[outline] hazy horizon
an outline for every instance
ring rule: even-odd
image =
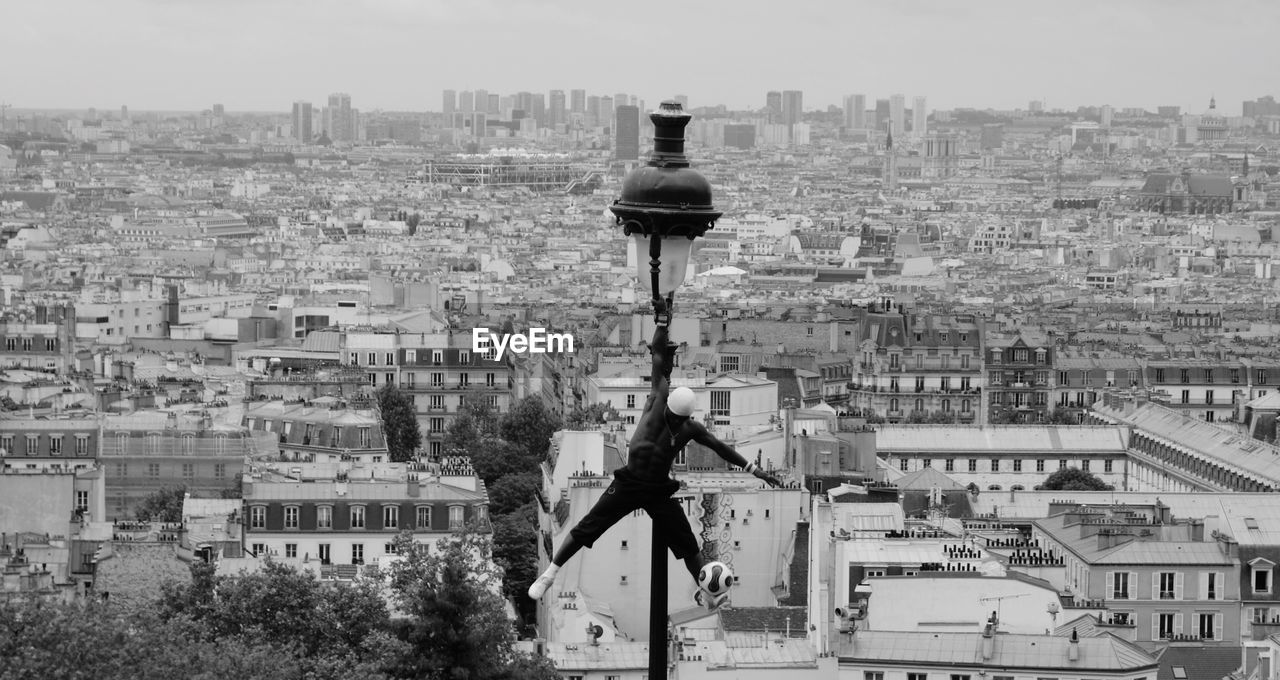
[[[212,5],[191,0],[55,0],[10,7],[0,61],[11,66],[9,82],[0,83],[0,101],[16,109],[61,110],[202,111],[219,102],[230,112],[285,113],[296,99],[320,104],[332,92],[348,92],[359,110],[440,111],[442,90],[482,90],[502,94],[584,89],[590,94],[635,93],[652,109],[660,100],[684,93],[693,107],[722,104],[734,110],[759,109],[768,90],[802,90],[805,111],[841,105],[845,94],[866,94],[869,107],[892,94],[927,97],[929,108],[1025,109],[1030,100],[1043,100],[1047,109],[1109,104],[1117,108],[1175,105],[1195,114],[1214,96],[1223,115],[1240,115],[1242,101],[1276,93],[1273,65],[1280,62],[1280,45],[1267,31],[1280,23],[1280,2],[1244,0],[1208,5],[1187,0],[1083,0],[1068,6],[995,0],[960,4],[946,0],[895,3],[796,1],[680,4],[667,0],[629,5],[572,0],[478,0],[464,4],[408,0],[227,0]]]

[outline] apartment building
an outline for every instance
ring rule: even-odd
[[[74,367],[76,328],[76,310],[70,305],[24,305],[4,309],[0,316],[0,368],[19,368],[52,372],[61,374]]]
[[[310,402],[285,403],[282,399],[253,403],[246,407],[243,423],[249,432],[266,433],[277,439],[282,460],[305,462],[336,462],[350,460],[372,463],[389,462],[387,446],[380,417],[374,409],[357,407],[335,399],[323,398]]]
[[[920,419],[941,414],[954,422],[967,423],[984,422],[985,409],[981,393],[985,383],[983,368],[983,332],[976,319],[966,316],[947,317],[910,313],[904,307],[885,304],[858,310],[860,341],[855,353],[856,362],[849,388],[848,404],[850,408],[873,412],[891,423]]]
[[[1206,535],[1203,520],[1175,520],[1168,507],[1158,503],[1153,506],[1077,506],[1067,509],[1051,506],[1049,518],[1033,521],[1031,536],[1045,550],[1064,559],[1066,589],[1078,604],[1099,608],[1110,624],[1125,629],[1123,636],[1148,649],[1173,641],[1195,641],[1205,645],[1237,644],[1241,641],[1239,561],[1224,544]]]
[[[233,486],[241,472],[246,455],[261,451],[274,452],[277,444],[269,438],[255,438],[246,429],[236,425],[216,424],[205,416],[159,411],[143,411],[130,414],[105,416],[102,423],[101,463],[105,469],[108,519],[132,519],[134,506],[149,495],[165,487],[183,485],[191,492],[215,495]]]
[[[1145,384],[1145,373],[1138,358],[1115,355],[1102,355],[1095,353],[1060,353],[1056,360],[1056,379],[1050,395],[1056,422],[1078,422],[1084,417],[1084,413],[1098,400],[1102,390],[1110,388],[1142,388]]]
[[[876,450],[891,468],[907,474],[932,467],[964,486],[975,483],[979,489],[987,491],[1033,489],[1051,474],[1061,469],[1077,468],[1090,473],[1118,489],[1125,489],[1128,455],[1124,433],[1117,427],[1106,425],[1043,426],[995,425],[959,429],[946,425],[881,425],[876,428]]]
[[[987,375],[987,389],[990,422],[1012,422],[1031,423],[1043,421],[1049,415],[1057,350],[1053,333],[1034,330],[1024,330],[1011,336],[988,337],[985,352],[985,368]]]
[[[243,488],[244,549],[254,557],[279,556],[290,559],[317,560],[324,566],[376,564],[384,557],[395,554],[393,543],[399,533],[409,531],[417,542],[436,542],[469,525],[488,532],[488,495],[466,458],[446,457],[438,464],[337,462],[323,463],[257,461],[250,465]]]

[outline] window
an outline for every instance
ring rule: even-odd
[[[735,372],[739,371],[740,359],[738,356],[722,356],[720,360],[720,372]]]
[[[971,680],[971,675],[967,674],[950,674],[950,680]]]
[[[1180,383],[1185,384],[1190,384],[1190,370],[1188,369],[1184,368],[1179,370],[1180,376]]]
[[[470,382],[468,373],[463,373],[459,375],[459,386],[464,387],[469,386]]]
[[[50,435],[50,453],[54,455],[60,455],[62,452],[63,437],[59,435]]]
[[[636,394],[628,394],[626,398],[626,408],[631,409],[636,408]]]
[[[1254,564],[1252,570],[1252,579],[1253,589],[1255,593],[1271,593],[1271,568],[1273,565],[1265,560],[1261,560]]]
[[[992,472],[999,472],[1000,468],[1000,463],[999,459],[993,458],[990,463]]]
[[[1267,384],[1267,375],[1265,369],[1257,369],[1255,375],[1255,383],[1259,385],[1263,385]]]
[[[1171,613],[1159,613],[1155,615],[1156,623],[1156,638],[1161,640],[1172,639],[1175,633],[1175,614]]]
[[[405,364],[408,365],[417,364],[417,350],[405,350]]]
[[[925,391],[925,381],[924,377],[919,377],[919,376],[915,378],[915,392],[919,393]]]
[[[1109,473],[1113,472],[1113,461],[1109,459],[1103,461],[1104,467],[1104,473]]]
[[[884,680],[884,673],[879,671],[864,671],[864,680]]]
[[[195,475],[194,464],[184,463],[182,466],[182,474],[183,478],[188,480],[193,479]]]
[[[384,543],[384,554],[391,555],[397,554],[396,544],[392,542],[387,542],[389,543]]]
[[[460,351],[459,354],[459,363],[463,365],[470,365],[470,353],[466,351]]]
[[[365,528],[366,524],[365,519],[365,514],[366,508],[363,506],[352,506],[350,509],[350,528]]]
[[[1059,462],[1059,470],[1067,469],[1068,465],[1068,461],[1065,459],[1061,459]]]
[[[1085,472],[1090,472],[1090,460],[1085,459],[1081,461],[1081,470]]]
[[[1214,390],[1205,390],[1205,405],[1212,405],[1214,402]]]
[[[1029,354],[1028,350],[1024,349],[1015,349],[1013,355],[1013,361],[1016,363],[1026,363],[1028,360]]]
[[[433,417],[429,419],[429,432],[434,433],[438,433],[443,432],[445,428],[444,423],[444,418],[438,417]]]
[[[297,558],[297,543],[285,543],[285,558]]]
[[[954,464],[956,460],[949,458],[944,460],[944,470],[947,472],[954,472]]]
[[[1131,599],[1131,572],[1113,572],[1110,574],[1111,586],[1111,599]]]
[[[368,352],[367,356],[368,358],[368,366],[377,366],[377,352]]]
[[[333,510],[332,506],[323,505],[317,507],[317,529],[333,529]]]
[[[1013,472],[1022,472],[1022,459],[1015,459],[1013,462]]]
[[[1175,587],[1176,575],[1172,572],[1162,572],[1157,574],[1157,579],[1158,599],[1165,600],[1171,600],[1176,599],[1176,591]]]
[[[968,459],[968,472],[977,472],[977,459]]]
[[[1165,373],[1163,368],[1159,368],[1155,370],[1155,377],[1154,381],[1157,383],[1165,383]]]
[[[1206,640],[1215,640],[1220,629],[1218,622],[1220,614],[1207,612],[1198,614],[1198,630],[1200,638]]]
[[[430,395],[429,404],[430,408],[435,409],[440,409],[444,408],[444,395],[438,394]]]
[[[261,543],[252,543],[251,551],[255,557],[258,556],[262,556],[267,554],[267,549],[265,544]]]
[[[928,675],[925,673],[907,673],[907,680],[928,680]]]
[[[1239,384],[1240,380],[1240,370],[1237,368],[1231,368],[1230,371],[1230,382],[1234,384]]]
[[[438,365],[442,363],[443,359],[443,352],[440,350],[432,350],[432,364]]]
[[[420,529],[429,529],[431,526],[431,507],[427,506],[418,506],[416,509],[416,527]]]
[[[383,529],[398,529],[399,507],[398,506],[383,506]]]
[[[1219,572],[1201,572],[1202,593],[1201,597],[1205,600],[1212,601],[1221,600],[1223,594],[1222,589],[1225,583],[1225,573]]]
[[[729,417],[731,409],[731,392],[727,390],[710,390],[710,415],[714,417]]]
[[[464,510],[462,506],[451,506],[449,509],[449,530],[458,530],[463,528],[464,514]]]
[[[359,444],[359,448],[369,448],[371,444],[370,429],[369,427],[361,427],[357,429]]]
[[[0,450],[7,454],[14,452],[13,442],[14,440],[12,435],[4,435],[0,437]]]
[[[37,455],[38,451],[38,436],[26,436],[26,447],[25,449],[26,455],[31,456]]]
[[[1256,607],[1252,609],[1252,623],[1261,624],[1272,622],[1272,619],[1269,607]]]
[[[1212,368],[1207,368],[1203,370],[1204,380],[1205,384],[1210,384],[1214,382],[1214,376]]]
[[[430,374],[430,380],[431,386],[436,387],[442,387],[444,383],[443,374],[444,373],[434,372]]]
[[[318,555],[322,565],[326,565],[331,564],[331,548],[330,544],[324,543],[318,544]]]
[[[385,365],[389,366],[393,366],[395,363],[394,358],[395,360],[395,355],[391,352],[387,352],[385,358]]]
[[[1045,460],[1040,459],[1036,461],[1036,472],[1045,472]]]
[[[904,472],[908,471],[909,465],[909,461],[906,457],[902,457],[899,462],[900,470]]]
[[[351,547],[351,564],[356,565],[360,565],[364,563],[364,546],[360,543],[354,543]]]
[[[82,490],[76,490],[75,509],[82,512],[87,512],[89,508],[89,492]]]
[[[284,509],[284,528],[289,529],[295,529],[299,528],[299,522],[300,508],[296,506],[286,506]]]
[[[265,529],[266,521],[266,507],[262,506],[252,506],[250,509],[250,529]]]
[[[148,471],[147,473],[149,477],[156,478],[160,477],[160,465],[156,463],[149,463],[148,466]]]

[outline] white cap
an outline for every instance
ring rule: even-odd
[[[692,415],[696,408],[696,396],[694,392],[687,387],[680,387],[670,392],[667,401],[667,406],[673,414],[687,417]]]

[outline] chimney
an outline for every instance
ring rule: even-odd
[[[1202,519],[1193,519],[1189,521],[1190,536],[1190,540],[1196,542],[1203,542],[1205,536],[1204,532],[1205,526]]]
[[[1074,662],[1079,660],[1079,644],[1077,631],[1073,628],[1068,647],[1067,654],[1068,661]]]
[[[981,646],[981,656],[984,661],[990,660],[994,653],[994,635],[998,619],[996,612],[992,612],[990,619],[984,629]]]

